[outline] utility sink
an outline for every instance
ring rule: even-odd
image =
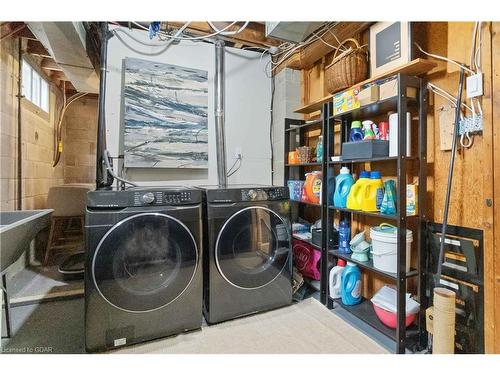
[[[20,257],[28,247],[30,243],[40,231],[49,226],[51,214],[55,210],[49,209],[37,210],[12,211],[0,212],[0,271],[2,273]]]

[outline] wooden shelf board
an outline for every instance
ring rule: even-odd
[[[409,63],[363,81],[351,87],[351,88],[360,86],[400,73],[412,76],[416,76],[424,74],[434,69],[437,65],[435,62],[426,59],[418,58],[409,62]],[[316,111],[321,110],[323,104],[333,99],[333,94],[324,97],[299,108],[294,111],[295,113],[308,114]],[[348,90],[349,89],[340,90],[339,92]]]

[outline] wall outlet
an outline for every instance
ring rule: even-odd
[[[467,97],[468,99],[480,96],[484,95],[483,94],[483,73],[477,73],[477,74],[467,77],[466,84],[466,91]]]
[[[236,147],[235,150],[234,158],[239,159],[241,158],[242,154],[242,148],[240,147]]]

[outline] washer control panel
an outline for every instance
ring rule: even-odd
[[[87,207],[98,208],[142,207],[149,206],[187,205],[201,203],[202,201],[202,191],[193,189],[192,190],[174,189],[149,189],[146,188],[134,190],[130,189],[117,191],[109,190],[92,191],[87,194]]]

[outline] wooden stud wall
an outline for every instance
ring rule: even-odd
[[[494,184],[494,179],[500,181],[500,103],[500,23],[483,23],[482,68],[484,75],[484,95],[482,99],[484,126],[483,135],[475,136],[473,148],[459,151],[456,158],[448,224],[477,228],[483,230],[484,238],[485,290],[485,343],[486,351],[500,353],[500,252],[493,250],[500,245],[500,198],[496,202],[493,198],[500,195],[500,183]],[[439,112],[442,106],[450,103],[439,96],[430,93],[430,103],[428,119],[428,197],[427,214],[430,221],[442,222],[445,192],[450,156],[450,151],[440,151],[440,141]],[[419,34],[423,37],[421,43],[426,50],[469,64],[474,22],[434,22],[419,24]],[[303,70],[302,98],[305,105],[325,95],[324,80],[325,58],[309,69]],[[438,66],[428,74],[428,80],[456,96],[459,74],[457,66],[444,62],[439,62]],[[367,296],[384,281],[373,278],[366,280],[364,291]],[[363,44],[367,39],[367,33],[357,37]],[[317,116],[318,112],[305,116],[305,120]],[[370,222],[356,223],[364,226]],[[487,203],[488,198],[492,200],[492,204]],[[494,228],[494,220],[497,224]]]

